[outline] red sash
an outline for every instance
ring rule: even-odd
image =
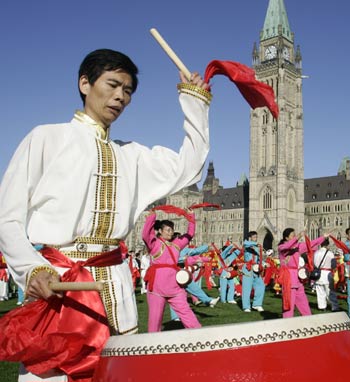
[[[110,334],[104,307],[98,292],[92,291],[87,292],[79,291],[65,293],[63,298],[53,297],[46,301],[42,299],[33,302],[11,311],[0,319],[0,360],[22,362],[28,370],[34,374],[48,376],[55,372],[67,374],[70,382],[86,382],[90,381],[104,345]],[[84,266],[104,267],[114,265],[121,264],[122,258],[120,248],[91,258],[85,261],[74,262],[55,249],[51,248],[45,248],[40,252],[55,266],[69,268],[61,277],[61,281],[94,281],[91,274]]]
[[[175,265],[167,264],[166,264],[152,264],[147,270],[145,275],[144,280],[147,284],[148,282],[148,289],[151,293],[153,290],[153,289],[155,278],[156,270],[160,268],[172,268],[176,270],[180,269]]]

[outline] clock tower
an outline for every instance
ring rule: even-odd
[[[304,228],[304,168],[303,143],[302,70],[300,48],[294,49],[294,35],[291,31],[288,20],[284,0],[269,0],[268,7],[263,28],[260,34],[259,47],[254,43],[253,54],[253,65],[257,79],[268,84],[273,88],[280,111],[279,118],[275,120],[267,108],[259,108],[251,111],[250,124],[250,167],[249,196],[249,230],[256,230],[259,234],[259,241],[263,241],[266,249],[276,245],[277,241],[281,239],[283,230],[288,227],[294,228],[298,233]]]

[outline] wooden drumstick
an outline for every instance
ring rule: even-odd
[[[103,289],[103,282],[53,282],[49,284],[51,290],[56,291],[102,291]]]
[[[191,73],[175,53],[166,42],[155,28],[150,28],[150,32],[156,40],[168,55],[177,67],[184,75],[189,82],[191,79]]]

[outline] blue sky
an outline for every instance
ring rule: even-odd
[[[111,136],[123,140],[135,140],[150,147],[158,143],[178,150],[183,138],[183,119],[177,97],[178,71],[150,34],[149,29],[155,26],[189,69],[204,74],[205,67],[213,59],[238,61],[250,66],[253,43],[258,42],[269,0],[222,1],[160,0],[139,1],[93,0],[2,0],[0,16],[2,90],[0,94],[1,115],[0,172],[2,176],[15,149],[24,136],[37,124],[69,122],[75,110],[81,107],[77,86],[77,71],[83,57],[92,50],[100,48],[111,48],[128,54],[140,69],[140,84],[129,107],[113,126]],[[304,122],[305,178],[336,175],[341,159],[350,155],[348,114],[350,81],[349,70],[350,4],[348,0],[338,0],[334,2],[321,2],[317,0],[285,0],[291,30],[295,33],[295,43],[300,45],[303,58],[303,74],[310,77],[303,82]],[[208,160],[214,161],[216,175],[224,187],[234,187],[242,173],[249,174],[249,107],[234,85],[225,78],[217,75],[212,81],[213,100],[210,111],[211,148]]]

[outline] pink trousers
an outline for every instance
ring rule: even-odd
[[[304,286],[300,286],[297,288],[292,288],[291,291],[291,306],[290,310],[286,311],[283,312],[283,318],[288,318],[294,316],[294,312],[295,306],[299,311],[302,316],[312,315],[307,297],[305,293]]]
[[[166,302],[168,302],[180,319],[185,328],[200,328],[201,325],[193,312],[190,307],[187,301],[187,295],[185,291],[181,290],[179,294],[173,297],[163,297],[153,292],[147,292],[147,299],[149,311],[148,324],[148,332],[160,332]]]

